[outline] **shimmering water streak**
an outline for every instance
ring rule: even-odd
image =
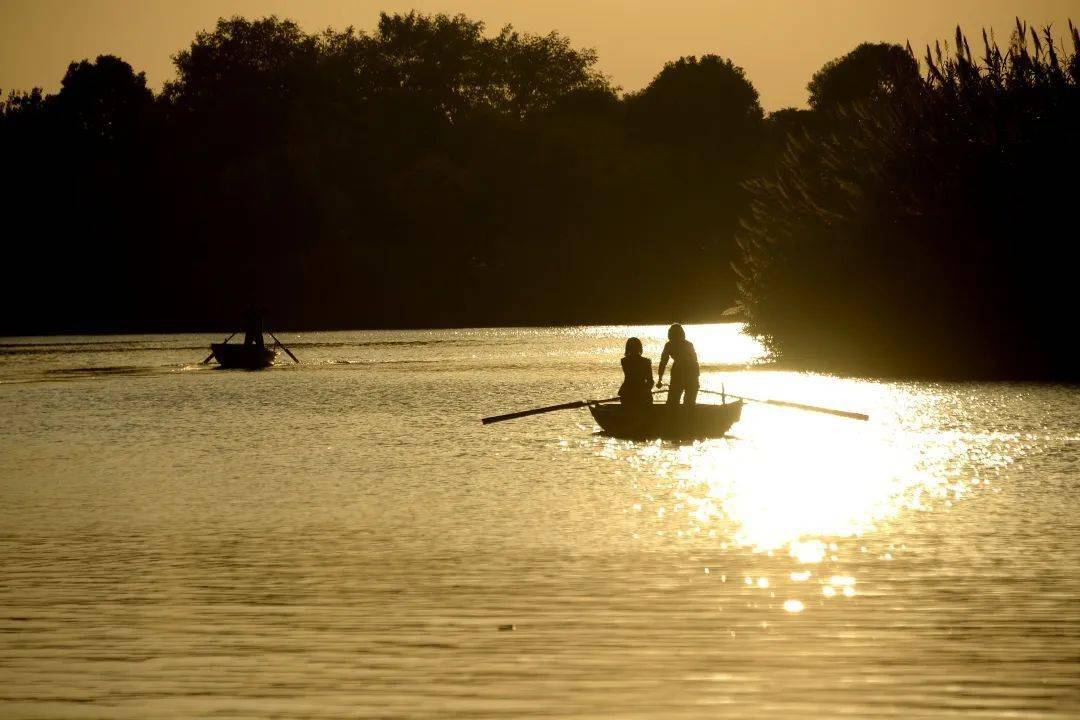
[[[953,716],[1072,717],[1080,713],[1080,569],[1077,483],[1080,393],[1069,386],[884,383],[750,369],[761,350],[730,326],[691,327],[709,387],[870,412],[869,424],[750,405],[730,438],[687,445],[637,444],[597,436],[583,410],[481,428],[478,416],[561,400],[608,395],[617,386],[622,342],[635,333],[656,358],[664,327],[337,333],[282,336],[306,363],[261,373],[219,372],[197,364],[210,337],[18,339],[0,346],[0,717],[376,716],[381,717],[688,717]]]

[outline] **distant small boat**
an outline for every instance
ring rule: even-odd
[[[211,347],[213,356],[222,368],[241,369],[259,369],[271,366],[274,362],[277,355],[277,349],[252,344],[248,345],[243,344],[213,343]]]
[[[606,434],[619,438],[641,440],[655,439],[686,440],[722,437],[741,416],[743,401],[721,404],[700,404],[692,407],[682,406],[671,407],[659,403],[637,408],[628,407],[618,403],[590,404],[589,408],[595,420]]]

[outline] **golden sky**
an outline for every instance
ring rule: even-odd
[[[37,85],[54,92],[69,62],[111,52],[145,72],[154,89],[173,76],[170,56],[189,44],[198,30],[211,28],[220,16],[256,17],[271,14],[291,18],[310,31],[352,25],[363,30],[373,28],[380,10],[460,13],[486,22],[491,31],[511,22],[519,30],[536,33],[558,30],[579,46],[597,48],[601,69],[625,90],[636,90],[648,83],[666,61],[682,55],[713,53],[728,57],[746,69],[767,110],[805,104],[808,78],[822,65],[864,41],[910,42],[918,49],[933,40],[951,38],[957,23],[976,38],[982,25],[996,28],[999,40],[1006,41],[1016,13],[1037,25],[1051,24],[1064,37],[1069,16],[1080,22],[1080,0],[649,0],[452,0],[397,2],[385,0],[0,0],[0,90],[28,89]]]

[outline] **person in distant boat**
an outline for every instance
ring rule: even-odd
[[[695,406],[699,385],[699,366],[695,348],[687,339],[683,327],[678,322],[669,328],[668,339],[661,356],[658,372],[657,387],[662,386],[664,372],[670,359],[672,364],[667,403],[670,407],[681,403],[687,406]]]
[[[263,336],[263,323],[261,313],[253,309],[248,311],[245,317],[245,334],[244,345],[254,345],[260,348],[265,347]]]
[[[652,403],[652,392],[653,384],[651,359],[643,357],[643,349],[642,342],[637,337],[631,337],[626,342],[624,355],[621,359],[621,363],[624,374],[624,379],[618,393],[622,405],[635,406],[648,405]]]

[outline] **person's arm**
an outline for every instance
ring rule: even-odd
[[[654,383],[652,375],[652,367],[650,359],[645,359],[645,366],[647,374],[648,381],[647,386],[650,390],[654,387]]]
[[[659,365],[656,385],[658,387],[663,384],[663,375],[670,357],[670,342],[665,344],[664,348],[662,352]]]

